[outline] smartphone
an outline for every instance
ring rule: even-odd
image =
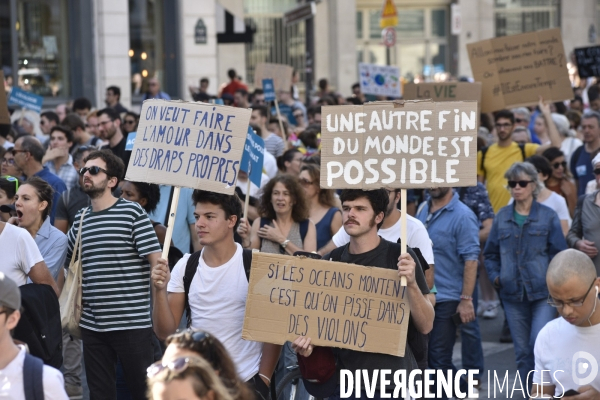
[[[569,390],[563,394],[563,397],[569,397],[581,394],[575,390],[571,389]]]
[[[454,313],[456,314],[452,315],[452,319],[455,325],[458,326],[462,324],[463,323],[461,318],[460,313]]]

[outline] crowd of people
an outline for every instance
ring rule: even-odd
[[[566,370],[569,351],[586,351],[600,360],[600,312],[596,313],[600,268],[600,92],[597,85],[586,88],[586,104],[576,88],[573,101],[548,104],[540,98],[538,106],[481,114],[478,136],[477,187],[408,190],[407,210],[399,210],[401,191],[393,188],[336,191],[321,188],[320,153],[321,105],[359,104],[375,99],[361,94],[359,84],[352,86],[353,96],[346,98],[331,90],[326,79],[320,80],[318,96],[311,105],[300,102],[296,86],[278,93],[280,114],[276,113],[259,89],[250,92],[234,70],[228,71],[230,81],[211,97],[206,78],[189,92],[197,102],[221,98],[226,105],[252,109],[250,125],[266,144],[261,185],[247,185],[248,176],[240,172],[235,195],[224,195],[197,189],[181,189],[168,261],[161,258],[173,195],[173,187],[123,180],[132,151],[126,150],[127,135],[137,129],[140,116],[121,105],[119,87],[111,86],[106,89],[106,107],[96,110],[85,97],[38,114],[12,109],[11,125],[0,125],[0,307],[0,395],[24,399],[23,382],[36,382],[49,399],[82,398],[82,372],[86,374],[91,399],[168,399],[174,392],[184,399],[268,399],[290,366],[300,363],[305,373],[327,358],[335,370],[413,369],[458,370],[452,360],[457,333],[462,339],[462,368],[485,371],[479,319],[496,317],[502,308],[505,320],[500,342],[513,342],[517,367],[525,386],[561,396],[559,382],[592,398],[600,397],[600,381],[580,386],[566,372],[558,376],[551,371]],[[405,357],[313,346],[307,336],[281,346],[241,339],[253,250],[288,256],[300,251],[316,253],[329,260],[393,269],[407,279],[411,316]],[[62,290],[70,260],[76,255],[77,238],[81,236],[82,290],[81,339],[61,332],[61,373],[26,353],[31,344],[10,333],[24,317],[35,310],[22,308],[20,288],[28,283],[50,286],[57,297]],[[339,397],[335,372],[304,382],[299,396]],[[401,213],[406,212],[408,253],[400,254]],[[170,99],[153,77],[145,98]],[[241,211],[247,196],[250,205],[244,219]]]

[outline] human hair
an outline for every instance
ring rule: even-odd
[[[515,123],[515,120],[513,112],[507,109],[502,109],[504,110],[497,111],[494,115],[494,122],[496,122],[501,118],[509,119],[511,121],[511,125]]]
[[[560,101],[558,102],[553,103],[557,114],[563,115],[567,112],[567,108],[564,103],[565,102]]]
[[[283,175],[278,175],[271,179],[263,188],[263,194],[260,200],[259,209],[259,214],[263,217],[272,220],[276,220],[276,214],[271,201],[272,193],[276,184],[279,183],[283,184],[288,191],[291,198],[294,203],[292,207],[292,219],[296,222],[300,222],[306,220],[309,215],[309,208],[310,206],[305,196],[304,190],[296,177],[288,174],[281,174]]]
[[[202,84],[203,83],[209,83],[209,79],[205,77],[204,77],[200,79],[200,83]]]
[[[45,153],[45,151],[38,139],[33,136],[29,135],[23,135],[16,140],[21,140],[21,147],[25,152],[29,152],[32,156],[35,161],[41,163]]]
[[[251,107],[253,111],[256,110],[258,111],[261,117],[268,118],[268,111],[266,106],[260,105],[255,105]]]
[[[582,119],[589,119],[594,118],[597,120],[599,127],[600,125],[600,114],[599,112],[590,110],[583,114]]]
[[[516,162],[507,170],[504,176],[508,181],[513,181],[518,180],[521,176],[525,176],[531,181],[535,184],[535,188],[533,192],[533,197],[536,199],[543,187],[538,175],[538,173],[534,165],[528,162]]]
[[[258,136],[262,137],[262,132],[261,128],[257,125],[253,124],[248,125],[253,129]]]
[[[581,118],[582,116],[580,112],[576,110],[569,110],[565,115],[570,122],[574,125],[575,129],[576,129],[580,126],[581,122]]]
[[[194,205],[201,203],[208,203],[219,206],[224,211],[226,220],[232,216],[236,216],[236,222],[234,227],[234,231],[237,230],[242,213],[242,207],[241,202],[237,194],[228,195],[197,189],[192,192],[192,198]]]
[[[168,366],[155,375],[148,379],[148,399],[153,399],[152,390],[154,385],[158,383],[167,383],[176,380],[183,380],[190,379],[195,395],[199,398],[208,398],[208,393],[212,391],[214,395],[214,400],[233,400],[233,398],[229,393],[213,369],[207,361],[200,357],[185,357],[186,368],[180,369],[171,369]]]
[[[334,207],[336,204],[334,196],[333,190],[320,188],[318,197],[319,203],[325,206],[330,207]],[[311,163],[312,164],[304,164],[300,171],[307,171],[309,175],[311,180],[316,187],[320,187],[320,170],[319,166]]]
[[[552,121],[555,125],[559,133],[564,137],[569,137],[570,135],[570,123],[568,119],[565,115],[558,113],[552,113],[551,118],[552,116]]]
[[[322,106],[316,105],[309,107],[307,111],[307,115],[310,117],[314,117],[317,114],[321,114],[321,107]]]
[[[324,90],[326,90],[328,86],[328,80],[325,78],[323,78],[318,81],[318,85],[319,89]]]
[[[259,94],[264,94],[264,90],[260,88],[256,88],[252,94],[254,96],[258,95]]]
[[[354,83],[351,87],[352,91],[353,90],[356,88],[360,88],[360,83],[356,82],[358,83]]]
[[[121,92],[120,88],[117,86],[109,86],[107,89],[107,91],[112,91],[113,95],[118,96],[118,97],[120,101]]]
[[[247,97],[248,95],[248,91],[246,89],[242,88],[238,88],[235,92],[236,93],[240,93],[243,97]]]
[[[143,182],[127,181],[135,186],[138,192],[140,198],[146,198],[146,205],[142,208],[149,214],[156,210],[158,204],[160,200],[160,187],[156,184],[149,183]]]
[[[595,280],[597,276],[593,261],[584,253],[575,249],[567,249],[556,254],[551,261],[548,267],[546,275],[546,279],[554,285],[561,286],[572,278],[575,277],[586,285]]]
[[[228,77],[233,80],[234,79],[237,77],[237,73],[236,73],[235,69],[229,69],[227,72]]]
[[[91,101],[84,97],[82,97],[74,100],[73,105],[72,107],[73,111],[86,109],[91,110],[92,106]]]
[[[11,181],[7,180],[8,176],[4,176],[0,177],[0,190],[2,190],[6,193],[7,197],[11,199],[15,197],[17,185],[21,186],[22,184],[18,177],[12,177],[16,179],[17,179],[17,183],[15,181]]]
[[[559,148],[555,147],[550,147],[547,149],[542,153],[543,157],[547,159],[551,164],[553,160],[554,160],[559,157],[564,156],[564,154]]]
[[[72,131],[67,127],[63,125],[58,125],[51,128],[50,135],[51,136],[53,132],[57,131],[62,132],[65,136],[67,142],[73,143],[74,141],[74,136]]]
[[[97,150],[95,147],[91,146],[78,146],[75,151],[76,152],[72,155],[73,159],[73,163],[74,162],[80,163],[83,159],[83,156],[85,152],[87,152]]]
[[[52,202],[54,194],[54,190],[50,184],[44,180],[37,176],[30,176],[21,186],[29,185],[33,187],[36,191],[37,197],[40,202],[47,201],[47,206],[42,212],[42,220],[43,222],[50,213],[52,209]]]
[[[125,113],[125,117],[129,116],[133,117],[136,121],[136,122],[138,121],[140,117],[139,114],[136,113],[132,111],[128,111]]]
[[[41,113],[40,117],[45,117],[48,121],[52,121],[56,124],[58,125],[60,122],[58,115],[55,112],[51,111],[46,111],[42,113]]]
[[[531,140],[531,133],[529,129],[523,126],[518,126],[513,130],[512,134],[514,134],[518,132],[522,132],[522,131],[526,132],[527,136],[530,142]]]
[[[600,89],[597,85],[593,85],[588,88],[588,99],[589,103],[591,103],[596,100],[600,97]]]
[[[286,172],[286,169],[285,162],[290,162],[293,160],[296,153],[302,153],[296,148],[292,148],[287,150],[281,155],[282,156],[277,157],[277,166],[280,171],[285,172]]]
[[[347,201],[352,201],[361,198],[367,198],[374,211],[375,217],[381,213],[386,213],[389,203],[389,196],[387,190],[382,188],[374,190],[350,189],[343,189],[340,195],[340,200],[342,204]],[[378,230],[383,223],[383,219],[377,226]]]
[[[174,334],[168,337],[165,342],[167,346],[173,345],[178,348],[194,352],[210,363],[211,367],[218,373],[219,378],[234,399],[245,399],[253,396],[248,387],[238,376],[235,365],[229,354],[221,342],[214,336],[202,331],[189,329],[180,333]]]
[[[550,177],[552,173],[552,167],[549,162],[545,157],[538,155],[529,156],[525,161],[530,163],[536,168],[537,172],[548,177]]]
[[[321,131],[321,126],[317,124],[311,124],[303,131],[298,135],[298,137],[306,147],[309,147],[313,149],[319,149],[319,135]]]
[[[488,129],[488,132],[492,132],[494,125],[491,118],[490,119],[490,114],[486,113],[480,113],[480,126],[484,127]]]
[[[97,112],[97,116],[100,117],[100,116],[105,114],[109,117],[111,121],[114,121],[120,118],[119,115],[114,109],[108,107],[103,109],[102,109]]]
[[[68,129],[72,131],[76,131],[78,129],[85,130],[86,127],[84,122],[78,114],[74,113],[69,113],[71,114],[66,115],[64,119],[62,121],[61,125],[68,128]]]
[[[530,121],[531,112],[525,107],[519,107],[511,110],[514,116],[515,115],[523,115],[525,120],[528,122]]]
[[[123,161],[111,151],[107,149],[103,150],[98,150],[92,151],[84,160],[84,164],[91,160],[98,159],[103,160],[106,164],[107,175],[110,177],[114,177],[118,180],[115,188],[117,187],[119,183],[123,178],[125,167]]]

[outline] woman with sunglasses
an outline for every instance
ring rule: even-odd
[[[0,179],[0,221],[6,222],[12,217],[11,212],[15,212],[9,207],[4,206],[14,206],[15,200],[15,196],[19,186],[19,182],[18,178],[11,176],[2,176]]]
[[[16,165],[14,156],[9,149],[0,160],[1,164],[1,175],[6,176],[22,177],[23,173]]]
[[[325,189],[320,188],[320,170],[318,166],[313,164],[307,164],[302,167],[299,179],[309,203],[309,219],[315,224],[317,237],[317,250],[323,248],[332,238],[342,225],[342,216],[335,199],[333,190]]]
[[[207,361],[199,357],[182,357],[166,364],[153,364],[148,370],[148,400],[169,400],[176,399],[199,400],[234,400]]]
[[[564,153],[559,149],[555,147],[551,147],[546,150],[542,154],[549,162],[552,168],[552,172],[545,183],[546,188],[565,198],[571,218],[573,218],[577,202],[577,190],[575,185],[571,180],[571,174]]]
[[[229,354],[221,342],[215,337],[204,331],[189,329],[180,333],[172,335],[167,338],[165,343],[167,347],[162,359],[162,365],[165,365],[183,357],[200,357],[208,361],[231,396],[235,400],[250,400],[254,398],[254,393],[250,389],[239,377],[236,371],[235,366]]]
[[[555,211],[539,203],[536,199],[543,187],[534,165],[527,162],[513,164],[505,174],[514,203],[501,208],[494,220],[484,251],[485,266],[490,280],[499,292],[514,345],[517,367],[521,377],[525,377],[534,367],[533,346],[538,333],[544,325],[555,317],[556,312],[546,301],[549,293],[546,282],[546,273],[550,262],[555,255],[567,247],[558,216]],[[528,385],[531,389],[531,374],[528,378]]]

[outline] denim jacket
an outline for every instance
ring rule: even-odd
[[[513,218],[514,204],[503,207],[496,216],[484,249],[485,266],[492,284],[499,276],[499,292],[502,299],[517,301],[523,301],[523,293],[526,292],[528,301],[544,299],[549,295],[546,283],[546,274],[549,263],[557,253],[567,248],[566,240],[563,235],[559,219],[555,211],[541,204],[534,200],[531,207],[530,214],[521,229]]]

